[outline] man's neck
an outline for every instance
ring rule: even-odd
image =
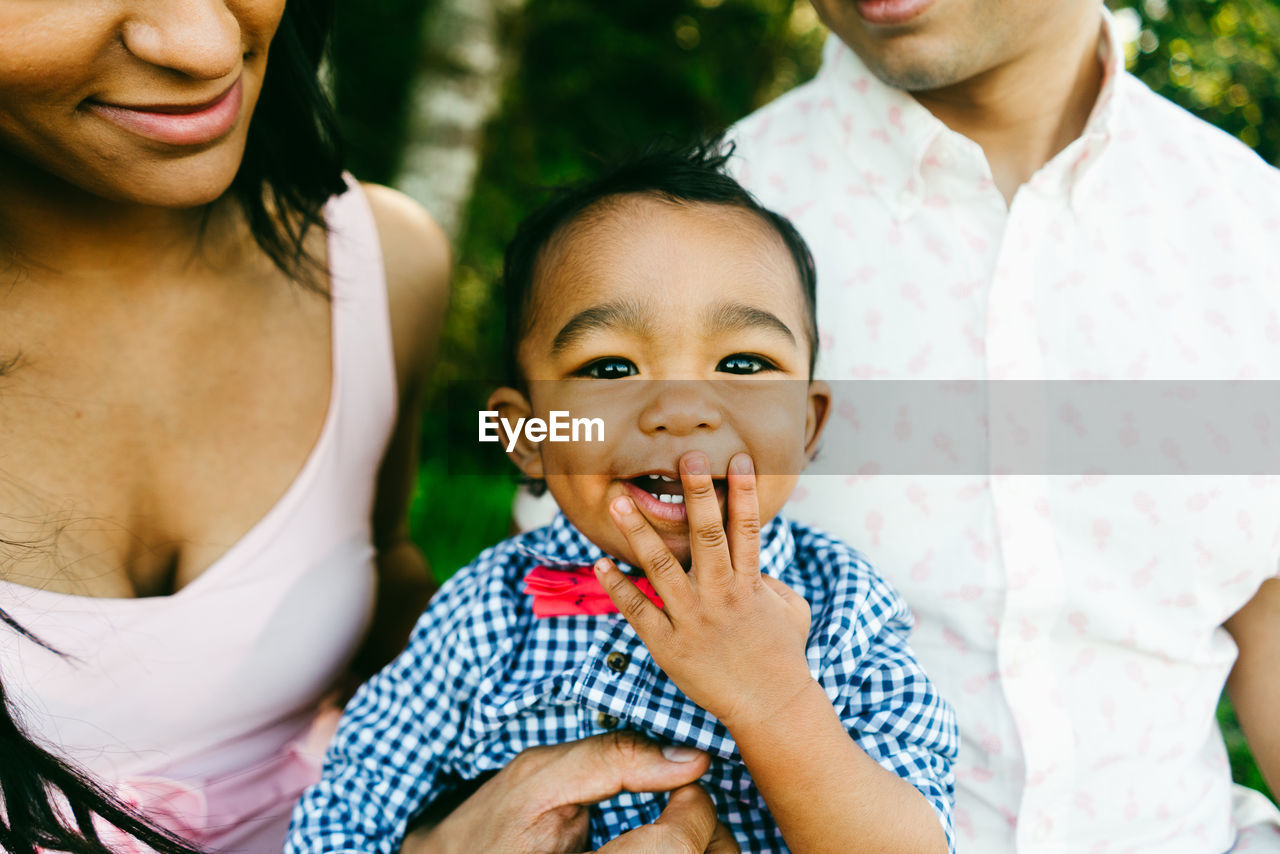
[[[1050,159],[1081,135],[1101,90],[1104,70],[1098,56],[1099,24],[1096,7],[1082,9],[1089,15],[1070,30],[1057,30],[1053,44],[1029,44],[1021,55],[973,78],[943,89],[911,93],[918,101],[952,129],[974,140],[984,149],[995,183],[1009,204],[1018,188]]]

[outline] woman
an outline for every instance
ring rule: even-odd
[[[423,210],[387,189],[347,190],[315,77],[326,17],[318,5],[274,0],[85,3],[69,0],[33,3],[0,2],[0,233],[6,281],[0,292],[0,395],[2,608],[29,636],[6,632],[0,669],[11,704],[36,742],[53,745],[115,793],[199,846],[257,851],[276,848],[294,795],[311,777],[325,734],[313,729],[318,701],[343,674],[368,626],[375,593],[374,547],[383,588],[417,578],[418,596],[396,596],[414,611],[425,599],[423,561],[403,535],[419,390],[445,307],[449,261],[446,241]],[[6,807],[19,827],[22,805],[6,791]],[[394,614],[381,614],[376,628],[395,633]]]
[[[330,17],[320,0],[41,0],[0,0],[0,554],[0,686],[0,849],[135,850],[137,838],[164,851],[187,850],[152,830],[166,829],[196,847],[243,852],[278,851],[294,797],[313,777],[327,734],[319,700],[339,682],[367,629],[376,597],[370,663],[396,649],[427,595],[422,558],[404,536],[421,386],[444,312],[449,263],[446,240],[421,208],[386,188],[346,186],[315,73]],[[572,795],[546,795],[577,772],[544,760],[584,748],[570,746],[524,761],[475,798],[420,843],[439,851],[453,832],[486,823],[528,839],[537,812]],[[656,769],[662,789],[688,783],[696,774],[631,748],[614,752]],[[709,813],[694,791],[673,800],[673,811],[695,818],[705,845]],[[590,780],[606,789],[634,784],[603,766]],[[529,798],[531,807],[486,818],[509,795]],[[561,834],[578,820],[566,806],[547,820]]]

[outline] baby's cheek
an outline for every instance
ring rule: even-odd
[[[545,472],[548,476],[563,475],[593,479],[607,477],[612,470],[610,463],[611,455],[606,431],[606,441],[574,441],[562,442],[544,441],[539,446]]]
[[[798,474],[764,474],[758,476],[757,483],[761,518],[761,522],[766,522],[778,514],[782,509],[794,490],[798,481]]]

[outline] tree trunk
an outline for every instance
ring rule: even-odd
[[[483,130],[499,106],[503,89],[517,57],[512,24],[525,5],[525,0],[436,0],[425,15],[419,69],[411,90],[407,136],[398,187],[428,208],[455,243],[464,218],[480,159]]]

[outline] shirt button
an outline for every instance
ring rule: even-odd
[[[612,729],[618,726],[619,722],[618,718],[609,714],[601,711],[597,716],[597,722],[599,726],[605,729]]]
[[[625,653],[614,651],[606,655],[606,663],[609,669],[620,674],[626,671],[630,661],[630,656]]]

